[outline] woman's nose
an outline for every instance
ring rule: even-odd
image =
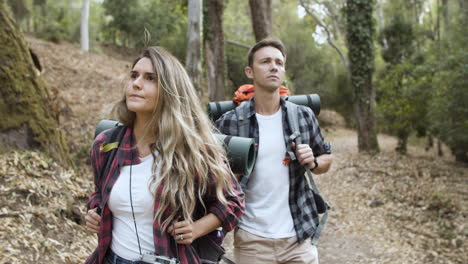
[[[140,77],[138,77],[132,81],[132,86],[134,89],[138,89],[138,90],[142,88],[141,80],[142,78]]]

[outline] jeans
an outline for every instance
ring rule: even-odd
[[[125,259],[117,255],[110,249],[108,249],[108,253],[106,255],[104,264],[142,264],[146,262],[138,261],[134,261]]]

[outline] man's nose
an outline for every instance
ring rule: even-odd
[[[275,72],[278,71],[278,67],[280,67],[274,62],[272,62],[270,66],[270,70]]]

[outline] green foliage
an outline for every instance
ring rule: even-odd
[[[404,18],[404,11],[399,8],[391,14],[390,23],[384,28],[379,37],[380,43],[382,47],[382,57],[387,64],[382,73],[382,77],[377,83],[377,95],[378,109],[381,116],[380,123],[380,127],[389,132],[397,136],[399,140],[397,150],[402,153],[406,153],[407,149],[407,140],[411,132],[417,129],[421,134],[425,134],[426,126],[425,118],[427,110],[427,102],[429,98],[429,94],[426,85],[419,85],[415,71],[416,65],[412,63],[412,58],[415,42],[415,36],[413,30],[413,25]],[[421,60],[417,55],[416,59]]]
[[[248,1],[240,0],[227,0],[225,4],[225,8],[223,16],[223,28],[226,39],[247,45],[253,45],[255,42],[251,21],[249,14],[250,10],[249,9]],[[225,43],[226,69],[229,81],[224,93],[231,97],[233,94],[241,85],[251,83],[251,81],[245,76],[244,69],[247,64],[247,58],[248,48],[242,47],[229,43]]]
[[[468,162],[468,107],[466,103],[468,99],[468,53],[465,48],[467,41],[467,21],[466,14],[467,10],[459,9],[457,5],[448,4],[440,10],[450,9],[450,18],[443,13],[421,11],[420,1],[416,5],[401,7],[407,2],[403,1],[390,2],[386,8],[389,23],[382,31],[379,39],[382,46],[382,56],[387,64],[379,75],[377,98],[380,116],[380,125],[383,129],[396,135],[402,140],[410,133],[416,132],[420,136],[428,134],[435,136],[444,141],[452,150],[458,160]],[[438,20],[443,26],[432,25],[429,19],[418,20],[413,17],[420,17],[422,13],[429,16],[433,14],[440,16]]]
[[[227,39],[231,40],[248,45],[253,45],[255,41],[250,15],[250,11],[248,1],[242,0],[224,0],[228,3],[225,3],[225,8],[223,16],[223,28]],[[247,53],[247,50],[244,51]]]
[[[281,7],[290,7],[276,10],[277,14],[273,17],[282,18],[276,20],[276,35],[281,39],[285,46],[287,55],[286,64],[286,71],[290,81],[286,86],[291,89],[294,94],[298,94],[319,93],[323,100],[332,89],[330,87],[331,75],[333,71],[333,65],[327,57],[324,51],[325,47],[316,45],[312,36],[315,30],[315,22],[308,17],[301,19],[297,16],[297,12],[294,8],[295,3],[289,5],[285,0]],[[299,28],[303,30],[290,30],[295,28]]]
[[[424,78],[424,73],[417,72],[416,66],[409,61],[404,62],[388,67],[384,74],[383,78],[377,82],[378,91],[377,96],[378,109],[381,116],[380,123],[380,127],[386,131],[399,136],[401,141],[406,141],[411,132],[417,130],[424,136],[427,124],[426,119],[426,115],[431,94],[430,93],[431,89],[430,84]],[[402,152],[406,152],[406,146],[399,146]]]
[[[115,44],[133,47],[142,47],[146,45],[156,45],[163,46],[169,50],[181,60],[185,59],[185,47],[186,17],[187,7],[179,1],[171,2],[160,0],[148,0],[144,1],[130,0],[105,0],[103,5],[107,19],[105,28],[107,40],[112,40]],[[149,32],[151,37],[148,44],[144,34],[145,29]]]
[[[403,19],[402,14],[395,14],[390,23],[384,29],[380,36],[380,42],[383,47],[382,56],[386,62],[394,65],[400,63],[405,59],[410,57],[413,52],[413,45],[414,39],[413,28],[411,24],[407,22]],[[385,40],[385,45],[383,43]]]
[[[230,82],[228,86],[225,91],[228,97],[232,97],[234,93],[241,85],[246,84],[253,83],[247,77],[244,72],[244,68],[246,67],[247,63],[247,49],[233,45],[226,44],[225,47],[225,51],[227,71],[227,77],[229,78]]]
[[[432,119],[431,126],[432,130],[450,147],[459,161],[468,162],[468,103],[468,52],[462,49],[451,51],[451,52],[437,63],[438,70],[434,75],[433,81],[435,88],[430,110],[430,115]]]

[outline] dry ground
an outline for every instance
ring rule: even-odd
[[[334,147],[335,161],[330,172],[316,177],[320,190],[332,206],[329,219],[321,238],[319,248],[321,263],[468,263],[467,227],[467,201],[468,169],[447,154],[441,158],[436,156],[433,148],[427,152],[420,145],[411,145],[407,156],[400,156],[393,152],[397,141],[391,136],[379,135],[379,141],[382,151],[375,155],[357,153],[356,133],[341,126],[342,122],[334,112],[322,112],[323,117],[332,116],[334,126],[327,127],[323,132]],[[77,171],[65,170],[42,153],[30,151],[8,151],[0,156],[0,239],[3,245],[0,249],[0,263],[82,263],[96,245],[96,237],[84,232],[82,216],[87,197],[92,190],[92,178],[86,163],[86,155],[92,140],[94,127],[98,120],[106,118],[113,101],[120,97],[123,78],[131,63],[100,54],[81,54],[74,45],[64,43],[59,45],[28,37],[28,42],[38,54],[45,68],[44,77],[53,91],[52,96],[61,113],[61,125],[76,161],[82,165]],[[229,256],[232,252],[231,236],[224,241]]]

